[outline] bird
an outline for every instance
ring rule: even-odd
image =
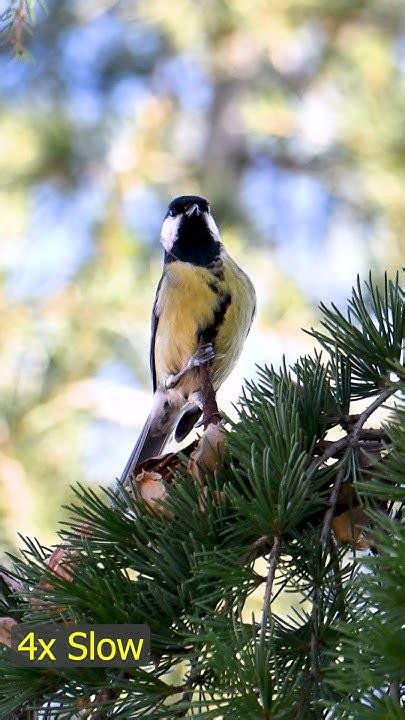
[[[152,457],[159,456],[172,435],[178,443],[184,440],[196,424],[202,413],[201,386],[199,368],[203,363],[210,363],[213,388],[215,393],[236,365],[256,312],[256,296],[254,287],[249,277],[228,254],[221,240],[220,234],[207,200],[197,195],[184,195],[173,199],[169,205],[161,228],[161,241],[164,251],[163,273],[157,287],[151,320],[150,365],[153,393],[151,410],[119,481],[124,486],[137,465]]]

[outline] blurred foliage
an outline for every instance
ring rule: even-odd
[[[296,356],[307,341],[294,339],[297,328],[314,321],[313,304],[321,296],[342,301],[357,272],[398,268],[403,259],[404,91],[404,9],[400,0],[365,0],[355,3],[338,0],[257,0],[178,0],[173,4],[160,0],[49,0],[45,7],[32,1],[3,3],[2,31],[5,41],[0,54],[0,216],[2,220],[0,267],[1,372],[0,377],[0,480],[4,545],[14,545],[16,527],[28,533],[55,527],[54,511],[67,496],[69,482],[91,476],[109,482],[112,473],[102,453],[106,446],[118,474],[136,430],[127,428],[141,423],[148,397],[131,394],[130,385],[147,386],[149,311],[160,270],[159,225],[169,197],[194,190],[209,197],[228,247],[255,279],[261,309],[248,352],[247,368],[258,360],[277,361],[283,349]],[[118,449],[128,431],[127,450]]]

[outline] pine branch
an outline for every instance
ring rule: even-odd
[[[311,637],[310,644],[311,666],[311,671],[312,683],[320,677],[318,658],[319,632],[319,588],[317,583],[316,583],[313,590],[312,597],[311,624]]]
[[[11,0],[8,6],[0,16],[1,27],[0,36],[0,42],[3,40],[9,41],[18,57],[24,55],[25,49],[24,35],[26,31],[31,31],[34,20],[32,4],[25,0]]]
[[[381,445],[382,443],[389,444],[391,443],[391,439],[387,432],[381,429],[369,428],[360,430],[358,437],[358,441],[371,442],[375,442]],[[342,455],[346,447],[338,447],[337,451],[334,442],[326,440],[320,440],[314,448],[314,455],[317,456],[323,455],[327,449],[331,447],[334,452],[333,458],[339,459]],[[345,430],[349,430],[348,425]],[[357,419],[359,416],[356,416]]]
[[[311,700],[312,689],[314,685],[320,678],[320,673],[318,657],[319,643],[319,585],[315,583],[312,593],[312,606],[310,620],[311,629],[310,644],[310,672],[307,681],[301,689],[301,694],[293,716],[293,720],[300,720],[305,717],[305,713]]]
[[[322,526],[320,541],[322,546],[324,547],[328,544],[330,537],[332,522],[335,512],[341,488],[341,487],[347,476],[347,469],[345,465],[345,459],[343,457],[342,464],[337,473],[335,481],[333,485],[329,500],[328,508],[325,514]]]
[[[345,447],[346,452],[342,460],[342,464],[338,471],[331,493],[326,513],[324,518],[321,535],[321,544],[324,546],[328,543],[330,535],[332,522],[338,500],[341,487],[347,476],[347,470],[345,466],[346,459],[350,456],[346,449],[355,447],[361,437],[363,425],[374,412],[393,394],[397,391],[399,385],[395,385],[387,388],[359,415],[357,420],[348,432],[347,436],[343,438],[345,445],[339,446],[339,450]],[[331,457],[330,453],[332,449],[336,453],[336,442],[325,451],[324,455],[320,458],[319,462],[328,455]]]
[[[197,661],[194,657],[190,661],[190,672],[188,677],[185,683],[185,688],[180,704],[191,702],[193,695],[195,691],[194,683],[199,674]],[[175,713],[174,717],[185,717],[188,712],[188,707],[182,709]]]
[[[402,387],[402,383],[396,383],[384,389],[379,395],[359,416],[357,421],[349,433],[351,447],[353,446],[359,439],[363,426],[368,419],[379,407],[383,405],[385,401]]]
[[[388,692],[390,697],[393,698],[400,706],[401,700],[401,690],[399,681],[395,681],[390,683],[389,690]]]
[[[276,535],[274,539],[272,549],[270,555],[268,572],[265,589],[261,625],[261,633],[264,637],[267,629],[270,610],[272,591],[277,563],[281,552],[282,540],[280,536]]]
[[[348,442],[348,436],[346,436],[338,440],[330,443],[326,448],[324,452],[320,456],[315,458],[312,462],[309,469],[310,472],[314,472],[324,465],[329,459],[339,457],[342,452],[346,449]]]

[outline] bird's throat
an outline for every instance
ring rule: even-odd
[[[194,222],[190,220],[184,225],[179,228],[178,235],[170,251],[165,251],[165,264],[177,261],[187,262],[198,266],[202,266],[206,267],[216,260],[219,256],[221,248],[221,243],[215,239],[205,223],[197,218]]]

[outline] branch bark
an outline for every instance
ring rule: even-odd
[[[397,384],[384,389],[380,394],[359,416],[357,421],[349,434],[351,447],[359,440],[363,426],[369,417],[393,394],[398,390]]]
[[[338,500],[341,487],[347,475],[346,462],[347,457],[349,457],[350,449],[356,446],[363,433],[363,425],[367,420],[396,390],[397,386],[390,386],[381,392],[378,396],[359,416],[345,438],[332,444],[315,464],[317,468],[324,462],[326,458],[332,457],[331,450],[335,453],[337,444],[344,442],[345,453],[341,461],[341,466],[338,471],[336,477],[330,496],[328,507],[324,517],[321,535],[321,543],[324,547],[328,542],[330,537],[332,521]],[[339,444],[339,450],[343,448]]]
[[[265,589],[261,625],[261,634],[263,635],[266,631],[270,612],[270,608],[273,585],[277,564],[280,554],[282,542],[281,536],[276,535],[274,539],[269,561],[269,566]]]
[[[182,697],[181,703],[190,702],[192,699],[194,692],[195,692],[194,683],[198,675],[197,665],[197,661],[194,657],[190,661],[190,671],[189,676],[185,684],[185,690]],[[185,717],[188,712],[188,708],[183,708],[176,713],[174,717]]]
[[[341,467],[339,469],[330,495],[328,507],[324,517],[321,534],[321,542],[322,546],[326,546],[329,540],[331,531],[332,522],[339,496],[342,484],[346,478],[347,472],[345,465],[345,458],[343,458]]]

